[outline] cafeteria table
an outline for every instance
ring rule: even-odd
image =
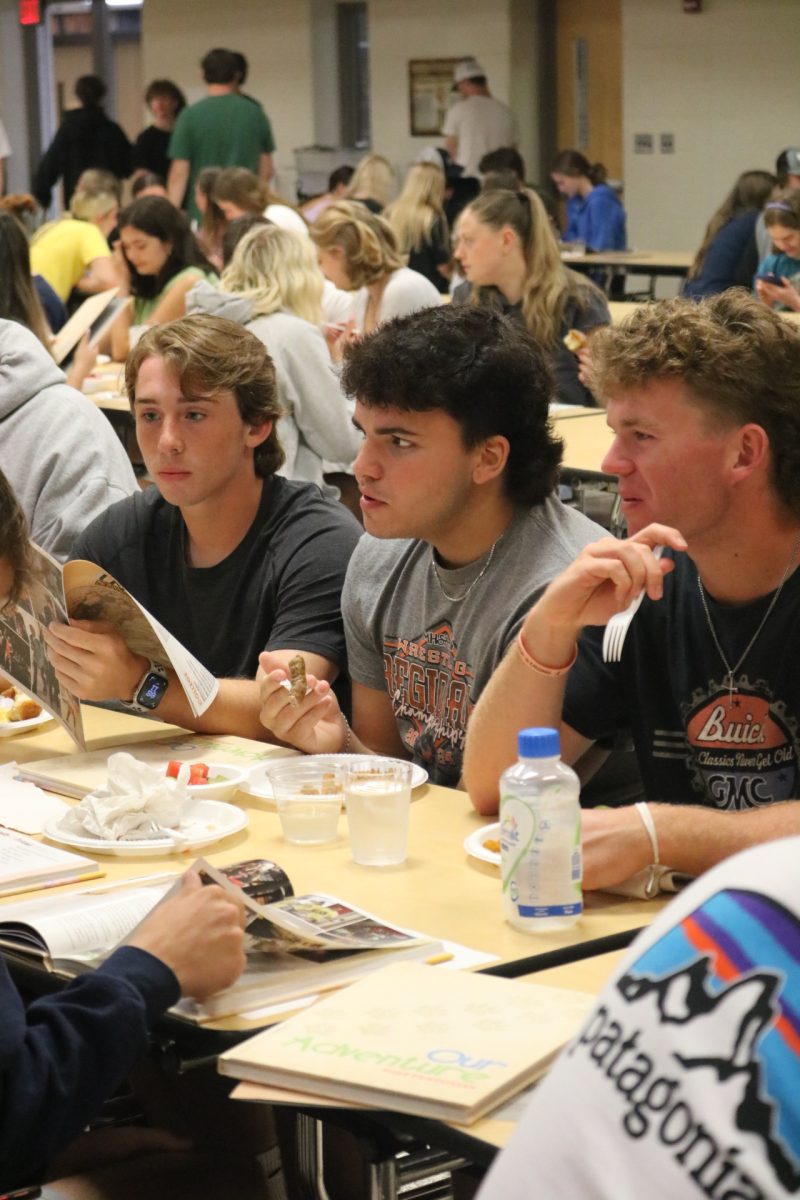
[[[570,473],[591,477],[616,478],[602,471],[602,462],[612,443],[614,434],[607,424],[607,416],[604,409],[580,409],[574,416],[560,410],[552,414],[553,430],[564,441],[564,451],[561,469],[562,481],[568,483]]]
[[[438,939],[456,942],[495,957],[488,969],[497,975],[518,976],[544,966],[568,962],[624,946],[656,913],[660,904],[596,893],[587,896],[585,915],[575,928],[532,936],[513,929],[502,918],[498,868],[468,855],[463,842],[487,821],[474,811],[466,793],[426,783],[415,790],[411,813],[408,859],[402,866],[377,869],[357,865],[351,859],[342,816],[339,840],[327,846],[296,846],[283,840],[277,815],[268,802],[239,791],[234,799],[248,814],[249,826],[202,852],[214,864],[227,864],[253,857],[273,858],[288,872],[297,892],[323,891]],[[135,716],[82,705],[88,750],[115,745],[176,735],[177,730]],[[47,728],[0,741],[0,762],[33,762],[37,759],[77,752],[66,732],[54,724]],[[109,882],[182,867],[196,856],[188,854],[127,857],[100,856]],[[266,757],[284,756],[288,751],[263,743],[253,743],[254,753]],[[222,1028],[244,1029],[253,1026],[240,1016],[219,1023]]]
[[[273,858],[288,872],[297,892],[318,891],[330,893],[380,916],[442,940],[456,942],[494,957],[483,969],[494,974],[519,977],[547,968],[571,966],[577,978],[585,978],[584,960],[624,948],[664,905],[599,893],[587,894],[584,917],[572,929],[531,935],[514,930],[503,920],[498,867],[468,855],[463,842],[487,822],[473,810],[466,793],[426,783],[415,790],[410,817],[409,856],[402,866],[375,869],[352,863],[342,821],[338,841],[326,846],[294,846],[283,840],[277,815],[268,801],[238,791],[234,801],[248,812],[249,826],[202,852],[215,866],[255,857]],[[262,1026],[268,1018],[257,1013],[218,1020],[200,1028],[181,1018],[168,1015],[156,1029],[156,1044],[164,1069],[182,1070],[211,1063],[221,1049]],[[87,750],[125,746],[134,753],[136,742],[178,738],[185,731],[131,715],[82,705]],[[0,763],[27,762],[79,753],[65,731],[56,724],[0,741]],[[109,883],[181,868],[197,857],[192,852],[130,858],[97,855]],[[397,1124],[392,1114],[379,1137],[383,1149],[373,1164],[382,1189],[373,1194],[395,1198],[398,1176],[392,1147],[397,1131],[404,1143],[424,1135],[424,1126]],[[314,1153],[321,1140],[314,1111],[296,1110],[297,1161],[309,1182],[302,1195],[313,1196]],[[62,984],[36,966],[22,968],[18,959],[9,956],[9,968],[23,986],[49,990]],[[448,1162],[453,1168],[463,1160],[460,1148],[429,1152],[412,1142],[424,1164]],[[288,751],[263,743],[249,743],[255,758],[282,757]],[[48,892],[50,896],[87,886],[74,883]],[[480,1153],[485,1157],[495,1150],[489,1139]],[[343,1124],[354,1123],[352,1113],[343,1115]],[[480,1162],[473,1147],[469,1160]]]
[[[566,265],[585,273],[603,271],[607,288],[613,275],[623,271],[627,275],[643,275],[650,278],[646,298],[655,299],[656,280],[660,277],[686,278],[694,257],[694,253],[679,251],[640,250],[623,250],[619,251],[595,251],[577,255],[567,251],[561,255]]]

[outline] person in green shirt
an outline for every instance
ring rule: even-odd
[[[170,200],[177,206],[186,203],[190,218],[196,221],[200,215],[195,203],[194,185],[199,172],[210,166],[242,166],[254,171],[266,183],[272,176],[275,145],[269,120],[261,106],[237,92],[242,71],[236,53],[215,48],[202,59],[201,66],[208,93],[206,97],[181,112],[171,137],[168,152],[171,162],[167,186]]]
[[[111,351],[115,361],[125,361],[131,347],[131,329],[138,326],[159,324],[186,315],[186,294],[200,280],[217,281],[213,267],[204,256],[189,226],[186,215],[161,196],[148,196],[135,200],[119,214],[119,258],[128,280],[128,291],[132,301],[121,310],[111,329]]]

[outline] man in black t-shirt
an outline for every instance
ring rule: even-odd
[[[87,558],[110,573],[221,681],[218,695],[203,716],[195,719],[174,672],[130,651],[120,637],[87,620],[53,625],[47,633],[48,652],[61,682],[83,700],[114,700],[158,710],[158,718],[189,728],[264,738],[255,678],[260,651],[270,650],[285,663],[302,652],[310,674],[333,682],[345,666],[345,646],[339,599],[347,564],[362,529],[342,506],[325,498],[315,485],[287,481],[276,474],[284,459],[274,426],[280,414],[273,365],[262,343],[239,325],[217,317],[193,316],[148,330],[127,361],[126,381],[143,458],[155,486],[114,505],[93,522],[73,546],[72,558]]]
[[[619,494],[631,537],[621,541],[609,538],[590,546],[552,583],[524,622],[519,645],[500,667],[478,703],[468,731],[464,778],[478,809],[496,803],[498,775],[514,759],[515,732],[524,725],[560,726],[563,758],[574,762],[598,738],[627,732],[633,736],[648,800],[658,804],[584,813],[585,883],[590,887],[612,886],[659,860],[680,871],[696,875],[742,846],[800,832],[800,684],[796,667],[800,649],[800,332],[745,293],[728,292],[701,304],[674,300],[644,307],[620,327],[598,332],[592,346],[595,393],[604,397],[615,438],[603,468],[619,476]],[[645,589],[646,596],[629,629],[619,663],[602,662],[602,627]]]

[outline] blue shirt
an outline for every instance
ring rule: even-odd
[[[756,254],[754,232],[758,213],[754,211],[731,218],[717,233],[709,246],[697,277],[687,281],[683,295],[695,299],[716,294],[735,286],[748,286]]]
[[[762,278],[769,274],[774,274],[781,280],[785,278],[798,290],[800,290],[800,260],[791,257],[783,252],[769,255],[760,262],[755,279]],[[776,310],[787,311],[787,306],[779,303],[774,306]]]
[[[567,227],[563,239],[568,242],[578,240],[584,241],[590,250],[622,250],[626,248],[626,216],[625,211],[615,191],[608,184],[598,184],[584,197],[577,195],[567,200]]]

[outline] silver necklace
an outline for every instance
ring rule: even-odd
[[[503,537],[503,532],[492,545],[487,559],[479,574],[475,578],[460,595],[453,595],[447,592],[442,581],[435,559],[435,551],[431,549],[431,567],[442,595],[449,601],[455,603],[465,600],[487,572],[492,562],[496,549]]]
[[[708,626],[718,653],[726,670],[723,682],[727,680],[729,695],[729,705],[733,700],[735,678],[766,624],[779,599],[784,586],[788,578],[800,544],[800,534],[792,546],[792,551],[779,585],[763,617],[741,656],[732,668],[722,648],[709,611],[705,591],[699,573],[697,579],[701,601]]]

